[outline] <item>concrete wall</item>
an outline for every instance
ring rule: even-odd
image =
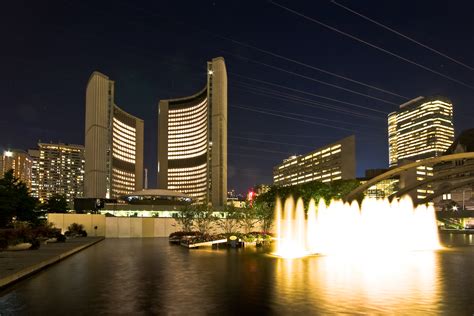
[[[153,237],[168,237],[170,233],[177,231],[179,227],[173,218],[142,218],[120,217],[105,217],[104,215],[82,214],[54,214],[52,213],[48,215],[48,221],[52,223],[63,232],[67,231],[68,226],[73,223],[83,224],[88,236],[102,236],[116,238],[130,238]],[[97,225],[97,230],[93,229]]]
[[[63,233],[67,230],[68,226],[74,223],[82,224],[88,235],[89,236],[105,236],[106,230],[106,219],[104,215],[88,214],[59,214],[50,213],[48,216],[48,222],[53,223],[56,228],[60,228]],[[97,225],[97,230],[93,229]]]
[[[47,221],[53,223],[56,228],[60,228],[63,233],[67,230],[68,226],[74,223],[82,224],[88,235],[89,236],[104,236],[108,238],[131,238],[154,237],[167,237],[173,232],[180,230],[180,227],[173,218],[145,218],[123,217],[105,217],[105,215],[87,214],[58,214],[50,213]],[[261,230],[260,226],[256,224],[255,231]],[[215,227],[214,232],[218,233],[222,231]],[[93,229],[97,225],[97,230]]]

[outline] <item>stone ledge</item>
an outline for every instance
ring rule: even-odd
[[[28,266],[24,268],[14,272],[0,279],[0,288],[2,290],[16,282],[29,276],[40,271],[45,268],[54,264],[70,256],[103,240],[105,237],[99,237],[89,242],[64,252]],[[24,250],[33,252],[39,250]],[[18,260],[22,260],[19,257]]]

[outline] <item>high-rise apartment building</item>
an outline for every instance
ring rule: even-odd
[[[207,65],[207,84],[202,90],[192,96],[176,99],[160,100],[158,110],[158,187],[182,192],[192,197],[195,202],[210,203],[214,206],[222,206],[226,204],[227,186],[227,75],[225,63],[222,57],[212,59]]]
[[[329,182],[342,179],[354,179],[356,172],[355,141],[355,136],[352,135],[336,142],[317,149],[305,155],[292,156],[284,160],[282,164],[278,165],[273,168],[273,183],[277,185],[290,186],[304,183],[312,181]]]
[[[75,197],[83,197],[84,167],[84,146],[69,144],[38,143],[38,149],[31,149],[28,151],[33,160],[32,185],[32,195],[36,197],[42,202],[46,201],[54,194],[64,195],[68,202],[72,202]]]
[[[405,160],[413,161],[442,155],[449,147],[453,141],[454,137],[453,118],[453,106],[451,101],[444,97],[436,96],[431,97],[419,97],[401,105],[399,110],[388,115],[389,167],[400,165]]]
[[[25,183],[31,191],[32,169],[33,161],[29,154],[22,150],[14,149],[12,150],[5,150],[0,158],[0,178],[3,178],[5,172],[13,169],[13,175],[20,180]]]
[[[84,196],[88,198],[115,198],[143,189],[143,161],[144,121],[124,111],[115,104],[114,97],[114,82],[102,73],[94,72],[91,76],[87,85],[86,93],[85,142],[85,163],[84,186]]]

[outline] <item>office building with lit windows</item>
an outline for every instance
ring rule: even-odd
[[[355,141],[355,136],[353,135],[336,142],[317,149],[305,155],[292,156],[284,160],[282,164],[278,165],[273,168],[273,181],[274,185],[290,186],[304,183],[312,181],[329,182],[342,179],[354,179],[356,172]]]
[[[227,75],[225,63],[223,57],[218,57],[207,63],[207,84],[202,90],[191,96],[177,99],[161,100],[158,107],[158,188],[178,191],[190,196],[196,203],[209,203],[216,207],[225,206],[227,194]]]
[[[52,195],[57,194],[64,196],[68,202],[72,202],[74,198],[83,196],[84,173],[84,146],[80,145],[68,144],[38,143],[38,149],[29,149],[28,153],[33,158],[32,179],[32,195],[36,197],[42,202],[48,200]]]
[[[420,96],[401,105],[399,110],[388,115],[389,166],[392,167],[401,165],[413,161],[441,156],[451,145],[454,139],[453,114],[453,107],[452,103],[448,98],[440,96],[422,97]],[[414,182],[423,181],[428,177],[434,177],[433,167],[427,166],[420,166],[415,169],[402,172],[400,176],[400,188],[411,186]],[[424,199],[427,195],[435,193],[431,185],[426,185],[408,194],[413,198]]]
[[[391,167],[403,164],[403,160],[415,161],[417,160],[440,156],[447,150],[454,140],[453,115],[453,106],[451,101],[444,97],[435,96],[431,97],[419,97],[401,105],[399,110],[388,115],[389,166]]]
[[[91,76],[87,85],[86,93],[85,142],[85,159],[84,194],[85,198],[116,198],[143,189],[143,145],[144,121],[126,112],[115,104],[114,95],[114,82],[102,73],[94,72]]]
[[[23,150],[15,149],[10,150],[5,150],[0,158],[0,178],[3,178],[5,172],[13,169],[13,176],[17,178],[21,181],[25,183],[30,190],[32,185],[32,174],[33,160],[28,153]]]

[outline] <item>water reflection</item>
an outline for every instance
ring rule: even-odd
[[[474,311],[474,273],[474,247],[456,246],[433,252],[423,251],[394,255],[389,252],[349,257],[344,255],[312,256],[290,260],[269,255],[273,249],[254,248],[221,250],[202,249],[191,251],[178,246],[171,246],[166,239],[151,239],[108,239],[0,293],[0,314],[27,315],[76,314],[80,315],[151,314],[193,315],[198,314],[238,314],[242,315],[291,314],[388,314],[423,315],[430,314],[471,315]],[[442,235],[442,241],[450,240],[448,235]],[[454,236],[462,241],[464,236]]]
[[[310,257],[298,259],[276,259],[275,295],[282,300],[280,308],[284,312],[287,306],[299,304],[302,309],[306,304],[315,305],[320,309],[327,312],[348,313],[358,312],[373,313],[396,311],[400,312],[436,310],[441,297],[436,253],[420,251],[392,256],[388,255],[367,257],[363,256],[332,256]],[[298,287],[298,294],[293,290]],[[288,293],[288,289],[292,289],[292,293]]]

